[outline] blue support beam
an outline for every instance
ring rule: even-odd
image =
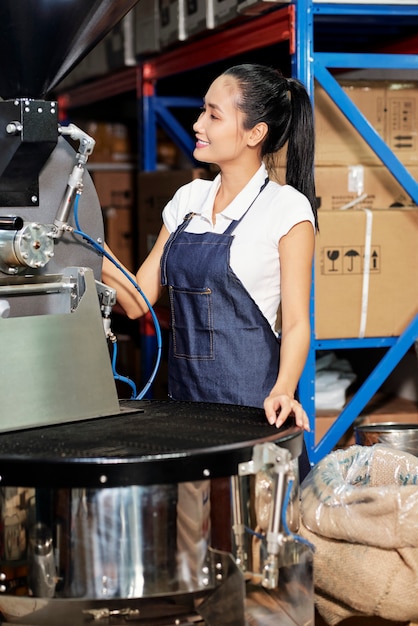
[[[313,4],[313,13],[317,14],[337,16],[382,16],[404,18],[414,17],[416,18],[418,14],[417,5],[387,4],[347,3],[326,3],[318,2]]]
[[[312,99],[314,92],[314,82],[312,61],[313,57],[313,25],[312,4],[312,0],[299,0],[295,5],[295,51],[291,58],[291,62],[292,76],[300,80],[305,86]]]
[[[345,407],[340,414],[337,419],[323,437],[317,446],[310,450],[309,456],[311,463],[315,464],[317,462],[332,450],[383,383],[392,371],[394,367],[404,356],[410,348],[418,339],[418,314],[402,334],[387,352],[360,388],[352,399]]]
[[[157,155],[157,129],[155,109],[155,96],[144,95],[141,99],[142,111],[142,135],[140,144],[142,148],[142,167],[143,171],[153,171],[156,169]]]
[[[195,141],[190,132],[186,131],[171,112],[168,107],[189,107],[198,109],[202,104],[202,99],[192,98],[183,98],[163,97],[155,96],[154,104],[157,121],[167,134],[191,161],[195,165],[196,163],[191,156],[194,150]]]
[[[154,95],[148,96],[144,95],[142,98],[142,147],[143,151],[142,160],[144,171],[155,171],[157,163],[157,154],[156,150],[157,142],[157,125],[160,125],[174,142],[195,165],[191,155],[194,149],[194,141],[190,132],[186,131],[171,112],[170,108],[181,107],[185,108],[189,107],[198,109],[202,103],[202,99],[182,97],[165,97]]]

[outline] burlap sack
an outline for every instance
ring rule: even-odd
[[[376,616],[393,620],[417,621],[418,617],[418,457],[377,444],[371,447],[352,446],[346,450],[335,451],[318,463],[302,485],[301,496],[301,524],[299,533],[316,546],[314,561],[314,580],[316,604],[321,615],[331,626],[350,616]]]

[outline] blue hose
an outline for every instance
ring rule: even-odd
[[[156,332],[157,344],[157,352],[155,365],[149,379],[143,389],[136,395],[134,399],[139,400],[143,398],[152,384],[158,371],[160,365],[162,354],[162,337],[160,325],[158,319],[152,306],[147,298],[137,283],[123,267],[99,244],[80,228],[78,216],[78,207],[80,194],[77,193],[74,203],[74,217],[76,228],[73,232],[85,240],[98,252],[114,264],[132,284],[140,294],[144,300],[151,314]],[[114,346],[112,361],[113,365],[112,367],[115,378],[122,381],[126,382],[132,386],[134,395],[136,393],[136,387],[129,378],[119,376],[115,371],[115,367],[117,351]]]

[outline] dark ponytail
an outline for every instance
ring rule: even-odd
[[[227,70],[224,75],[232,76],[237,80],[241,93],[237,105],[245,116],[245,128],[249,129],[261,122],[267,123],[268,131],[261,148],[262,158],[276,153],[287,144],[286,183],[294,187],[306,196],[311,204],[317,226],[317,213],[314,174],[314,153],[315,149],[313,112],[309,96],[303,84],[297,79],[283,77],[280,72],[272,68],[257,64],[244,64],[235,66]]]

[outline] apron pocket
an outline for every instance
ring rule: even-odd
[[[169,290],[171,313],[173,348],[174,356],[180,358],[214,360],[213,341],[212,298],[212,292],[209,288],[197,289],[180,288],[170,285]]]

